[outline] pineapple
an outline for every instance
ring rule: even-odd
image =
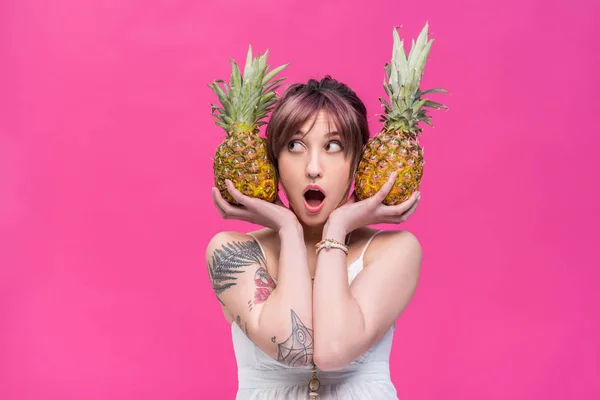
[[[278,181],[275,169],[268,159],[266,140],[259,136],[259,127],[267,123],[262,120],[272,109],[277,100],[276,90],[285,78],[270,81],[289,64],[283,65],[266,73],[269,67],[266,63],[268,50],[261,56],[253,58],[250,45],[242,78],[237,62],[230,60],[232,70],[229,85],[222,80],[217,80],[208,85],[217,95],[221,105],[211,104],[211,114],[217,118],[215,123],[227,132],[227,136],[217,148],[213,162],[214,178],[215,184],[224,199],[234,205],[238,204],[226,189],[225,180],[229,179],[240,192],[248,196],[273,202],[277,199]]]
[[[390,192],[383,201],[387,205],[396,205],[408,199],[419,187],[423,173],[423,151],[418,142],[418,137],[422,131],[418,126],[420,120],[433,127],[425,107],[440,108],[448,107],[421,97],[430,93],[447,92],[442,89],[431,89],[422,92],[419,87],[425,65],[433,40],[427,40],[428,24],[426,24],[416,42],[412,41],[412,48],[407,58],[396,28],[392,31],[394,39],[392,61],[384,66],[388,81],[384,80],[384,87],[389,99],[389,104],[385,99],[379,98],[385,110],[379,121],[384,123],[381,132],[367,143],[357,169],[355,183],[357,200],[362,200],[373,196],[383,185],[392,172],[397,171],[398,175]]]

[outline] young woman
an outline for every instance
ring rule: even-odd
[[[207,249],[206,259],[213,286],[226,318],[231,325],[234,348],[237,360],[239,387],[237,399],[397,399],[396,390],[390,379],[389,360],[395,321],[408,304],[416,288],[422,257],[420,245],[414,235],[406,231],[374,231],[369,225],[384,223],[398,224],[404,221],[415,211],[420,197],[419,192],[401,205],[387,206],[382,203],[396,177],[393,173],[376,196],[362,201],[348,195],[362,150],[369,137],[365,105],[349,87],[329,77],[290,86],[273,111],[267,130],[269,155],[277,170],[290,207],[244,196],[228,181],[228,191],[242,206],[232,206],[223,199],[215,187],[212,192],[214,204],[224,218],[242,220],[265,227],[252,233],[222,232],[214,236]]]

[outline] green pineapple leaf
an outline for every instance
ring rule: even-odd
[[[429,89],[422,92],[421,91],[421,95],[424,95],[434,93],[448,93],[448,91],[443,89],[435,88],[437,89]]]
[[[447,109],[447,107],[445,105],[426,99],[425,100],[424,106],[427,107],[438,109]]]
[[[416,40],[411,40],[411,49],[407,56],[404,50],[404,42],[400,37],[396,27],[393,31],[393,45],[392,60],[384,65],[387,81],[384,78],[384,89],[389,99],[389,103],[380,98],[381,103],[385,110],[385,117],[381,116],[381,121],[385,123],[385,128],[389,131],[396,129],[407,130],[416,134],[421,131],[417,126],[420,120],[431,125],[431,121],[423,109],[427,107],[438,109],[448,107],[436,102],[421,97],[427,94],[432,93],[448,93],[443,89],[430,89],[422,92],[419,88],[426,63],[433,41],[428,39],[429,29],[427,21]]]
[[[211,103],[211,113],[218,119],[217,124],[223,128],[229,133],[246,129],[256,131],[255,127],[263,125],[257,123],[271,112],[277,100],[276,90],[281,87],[280,83],[286,78],[277,79],[272,82],[269,82],[289,64],[281,66],[267,73],[268,67],[267,62],[268,50],[262,55],[254,57],[251,44],[248,49],[243,75],[236,61],[230,58],[231,72],[229,84],[219,79],[208,85],[216,94],[222,107]]]

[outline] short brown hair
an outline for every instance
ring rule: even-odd
[[[370,136],[365,105],[350,87],[327,75],[319,81],[311,79],[305,84],[300,83],[292,84],[284,93],[274,109],[266,130],[268,153],[270,160],[278,171],[278,156],[281,150],[300,129],[306,121],[321,110],[325,109],[336,125],[344,146],[344,154],[352,156],[351,169],[351,177],[353,175],[362,155],[362,151]]]

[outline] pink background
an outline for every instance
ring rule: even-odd
[[[211,291],[203,259],[206,243],[217,230],[254,228],[240,223],[221,221],[210,200],[212,153],[225,134],[212,121],[209,104],[217,99],[205,84],[229,74],[228,56],[243,61],[249,43],[259,52],[271,49],[270,65],[292,62],[285,84],[330,74],[352,86],[367,104],[373,133],[377,132],[384,63],[391,58],[392,26],[402,24],[401,37],[411,40],[428,20],[435,41],[422,86],[446,88],[452,93],[433,97],[451,107],[449,112],[433,112],[436,129],[426,128],[422,140],[427,161],[419,210],[404,227],[419,236],[424,249],[422,276],[417,295],[398,323],[391,363],[392,375],[401,399],[600,399],[598,297],[598,130],[592,106],[598,104],[598,2],[511,0],[499,2],[465,1],[221,1],[64,1],[8,0],[0,4],[0,175],[0,399],[232,399],[238,383],[229,330]]]

